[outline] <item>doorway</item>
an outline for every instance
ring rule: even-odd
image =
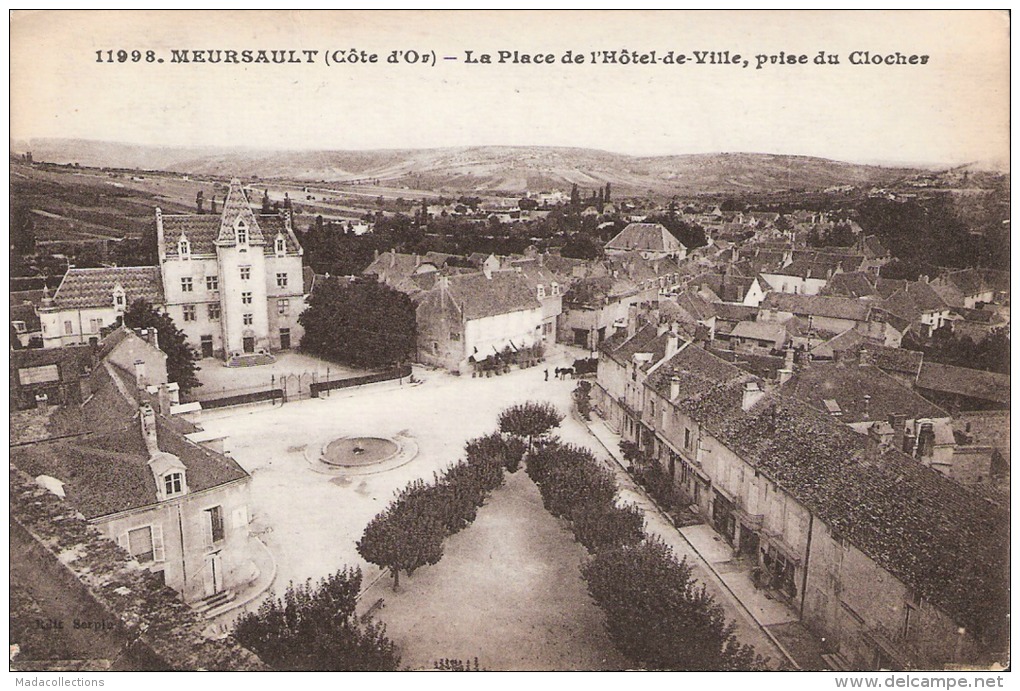
[[[209,597],[223,590],[222,560],[219,552],[205,556],[206,566],[204,571],[205,589],[205,596]]]
[[[242,340],[243,350],[246,353],[254,353],[255,349],[255,338],[252,336],[244,336]]]

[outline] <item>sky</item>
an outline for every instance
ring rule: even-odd
[[[166,146],[215,146],[278,149],[365,149],[492,145],[575,146],[636,155],[656,155],[737,151],[809,155],[863,163],[948,165],[1009,161],[1009,24],[1006,12],[669,11],[492,12],[301,11],[17,11],[11,18],[11,140],[47,137],[76,138]],[[318,50],[312,64],[173,64],[172,50]],[[655,52],[660,64],[592,64],[591,51]],[[927,56],[925,65],[849,64],[854,51],[868,51],[871,56]],[[498,64],[498,50],[554,56],[553,64]],[[414,50],[437,58],[434,64],[389,64],[386,59],[393,50]],[[325,57],[353,50],[378,54],[379,63],[325,63]],[[694,64],[694,51],[740,53],[738,64]],[[141,50],[140,62],[104,62],[107,50]],[[466,64],[466,51],[492,54],[494,64]],[[808,64],[773,64],[782,55],[807,55]],[[668,51],[687,56],[687,64],[661,64]],[[820,51],[839,57],[839,64],[813,64]],[[586,56],[585,64],[563,64],[565,51]]]

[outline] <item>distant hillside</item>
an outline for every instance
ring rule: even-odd
[[[906,176],[917,174],[917,170],[853,164],[812,157],[745,153],[701,154],[641,157],[580,148],[487,146],[408,150],[342,151],[268,151],[207,148],[167,148],[78,140],[45,139],[11,145],[17,152],[31,150],[36,162],[78,163],[84,166],[158,170],[221,176],[252,175],[272,179],[339,181],[372,177],[418,189],[459,191],[478,190],[536,191],[568,188],[573,184],[588,190],[609,183],[620,193],[666,194],[760,190],[817,189],[841,185],[887,185]]]

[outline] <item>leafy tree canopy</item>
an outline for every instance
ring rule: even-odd
[[[380,367],[403,361],[413,354],[416,343],[416,318],[414,306],[408,296],[372,279],[359,279],[352,282],[332,280],[319,283],[309,300],[308,308],[298,318],[305,331],[300,345],[303,351],[334,361],[358,367]]]
[[[283,671],[396,671],[399,667],[400,658],[393,643],[385,636],[385,627],[369,619],[355,616],[356,598],[361,588],[362,576],[360,569],[345,569],[314,584],[310,580],[301,585],[290,584],[282,598],[273,597],[264,602],[256,612],[242,615],[235,625],[234,635],[240,643],[254,652],[271,667]]]

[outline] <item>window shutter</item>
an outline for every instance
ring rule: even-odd
[[[153,560],[158,563],[165,561],[165,551],[164,547],[162,526],[156,525],[151,526],[153,551]]]
[[[206,510],[202,512],[202,520],[204,539],[204,546],[213,546],[213,541],[211,519],[211,515],[210,511]]]

